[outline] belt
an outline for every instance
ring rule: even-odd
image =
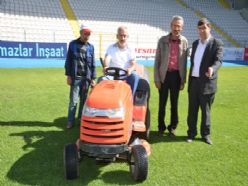
[[[180,70],[173,69],[169,69],[166,71],[171,72],[178,72]]]

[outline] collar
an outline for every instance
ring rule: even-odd
[[[171,42],[172,41],[176,41],[181,42],[181,35],[179,35],[179,36],[176,40],[172,38],[172,33],[170,33],[169,36],[169,41]]]
[[[173,34],[169,33],[168,35],[164,36],[165,37],[163,42],[168,44],[169,43],[172,36],[171,35]],[[181,40],[182,38],[180,34],[178,39],[179,43],[180,44],[181,44]]]
[[[87,42],[82,42],[80,38],[80,36],[77,40],[77,42],[83,45],[87,45],[89,43]]]
[[[210,34],[209,36],[205,41],[204,39],[203,43],[201,39],[199,39],[199,43],[203,44],[207,44],[212,36]]]
[[[127,43],[124,48],[120,48],[118,44],[118,42],[117,42],[113,45],[120,50],[124,50],[128,48],[128,47]]]

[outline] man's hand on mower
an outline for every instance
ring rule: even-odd
[[[108,67],[103,67],[103,70],[102,71],[104,75],[106,74]]]
[[[133,70],[134,69],[128,68],[127,70],[127,74],[128,76],[131,75],[131,74]]]
[[[95,84],[95,80],[91,80],[90,85],[92,88],[94,87],[96,83]]]

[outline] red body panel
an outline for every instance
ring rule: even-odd
[[[141,121],[145,122],[146,112],[147,109],[146,106],[134,106],[133,115],[133,119],[136,121]]]
[[[91,143],[102,144],[113,144],[128,143],[131,135],[132,127],[133,104],[132,93],[129,85],[123,81],[119,80],[104,80],[95,86],[93,90],[86,101],[86,105],[93,108],[100,109],[116,109],[122,107],[124,108],[124,113],[123,117],[119,118],[99,117],[98,116],[92,117],[83,115],[82,117],[80,133],[80,140]]]

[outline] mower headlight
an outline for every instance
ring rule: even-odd
[[[122,107],[114,109],[100,109],[89,107],[85,105],[83,110],[83,114],[84,116],[93,117],[99,116],[101,117],[118,118],[124,118],[124,108]]]

